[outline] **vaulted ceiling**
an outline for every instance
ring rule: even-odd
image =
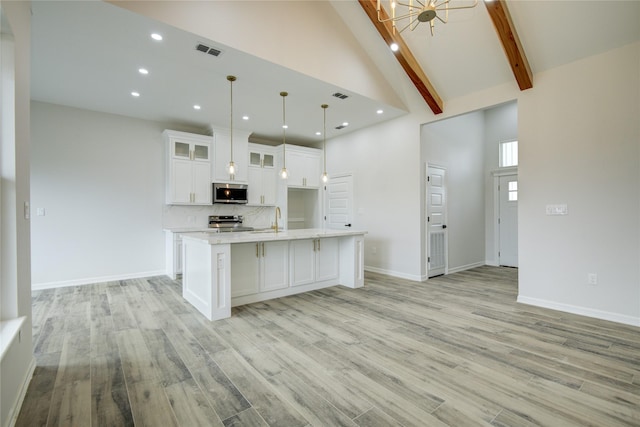
[[[432,37],[427,24],[419,24],[414,31],[406,30],[400,34],[393,35],[389,25],[377,23],[376,0],[358,0],[358,8],[351,2],[334,1],[334,5],[346,22],[350,23],[372,55],[376,38],[386,46],[392,42],[400,40],[401,47],[395,55],[400,63],[412,64],[408,75],[414,82],[416,74],[426,77],[415,86],[436,115],[439,111],[431,105],[441,98],[440,108],[446,109],[447,100],[502,84],[511,84],[524,90],[534,85],[534,74],[617,47],[640,40],[640,1],[508,0],[480,0],[475,8],[451,11],[447,25],[436,21]],[[451,5],[468,5],[474,2],[469,0],[451,0]],[[360,12],[361,8],[369,18],[364,25],[359,16]],[[388,7],[389,0],[381,0],[384,15]]]
[[[480,2],[475,8],[451,12],[448,24],[436,23],[433,37],[424,24],[401,34],[404,45],[397,61],[361,4],[375,7],[375,0],[325,0],[333,11],[322,18],[341,19],[363,51],[401,101],[382,102],[376,97],[363,96],[359,91],[295,71],[198,35],[193,34],[104,2],[50,1],[32,1],[32,97],[36,100],[147,119],[205,128],[214,123],[227,124],[229,119],[227,75],[241,68],[245,74],[235,87],[238,126],[254,131],[258,137],[277,140],[281,132],[281,90],[289,90],[290,115],[298,124],[290,127],[292,141],[307,144],[318,143],[322,120],[321,103],[329,103],[327,138],[401,116],[409,110],[406,80],[408,75],[428,111],[446,110],[449,100],[504,84],[525,89],[538,73],[585,57],[640,40],[640,1],[518,0]],[[310,0],[281,2],[265,0],[236,2],[216,1],[215,7],[223,11],[226,4],[245,9],[248,17],[256,7],[292,8],[319,7]],[[194,47],[201,42],[223,47],[223,53],[215,65]],[[162,49],[140,38],[159,28],[169,34]],[[141,81],[135,70],[142,66],[152,67],[148,79]],[[331,96],[335,91],[350,95],[349,103],[341,103]],[[137,86],[145,93],[133,103],[128,93]],[[185,11],[207,2],[178,2]],[[306,35],[299,30],[291,33],[291,40],[303,39]],[[194,113],[193,103],[203,103],[203,109]],[[251,117],[246,124],[238,118],[245,113]],[[338,130],[343,121],[351,122],[348,127]],[[244,25],[243,31],[253,31],[253,25]],[[338,22],[326,22],[328,30]],[[166,7],[168,2],[158,2],[159,7]],[[520,43],[510,35],[516,32]],[[271,25],[282,25],[275,19]]]

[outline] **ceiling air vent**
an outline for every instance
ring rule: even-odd
[[[218,56],[222,53],[220,50],[207,46],[203,44],[199,44],[196,46],[196,50],[201,51],[199,52],[207,53],[214,56]]]
[[[343,94],[338,92],[337,92],[333,94],[333,96],[343,100],[349,97],[348,96],[348,95]]]
[[[340,130],[346,127],[345,125],[340,125],[334,128],[337,130]]]

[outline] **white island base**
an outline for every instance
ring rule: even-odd
[[[183,233],[183,297],[210,321],[231,317],[231,307],[286,296],[337,285],[355,288],[364,286],[364,236],[367,232],[351,230],[335,230],[306,229],[277,232],[209,233]]]

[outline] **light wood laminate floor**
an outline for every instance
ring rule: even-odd
[[[76,426],[333,426],[533,426],[595,426],[640,425],[640,328],[638,328],[517,304],[517,269],[482,267],[418,283],[367,272],[364,288],[355,290],[337,287],[235,308],[231,319],[209,322],[181,298],[181,283],[158,277],[40,291],[33,294],[34,341],[37,366],[18,419],[17,426],[71,425]]]

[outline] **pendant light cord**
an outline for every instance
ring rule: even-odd
[[[321,106],[323,109],[323,144],[324,164],[324,173],[326,176],[326,108],[328,108],[328,104],[324,104]]]
[[[235,81],[235,76],[233,79],[229,79],[229,76],[228,78],[230,82],[230,116],[230,161],[233,162],[233,81]]]

